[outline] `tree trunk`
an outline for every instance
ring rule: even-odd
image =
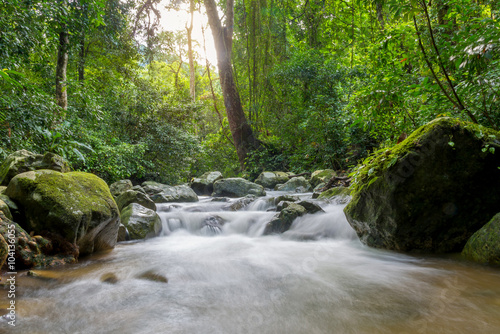
[[[58,105],[62,108],[66,110],[67,108],[67,99],[66,78],[66,74],[68,61],[68,57],[69,35],[67,31],[66,25],[62,25],[61,33],[60,31],[59,36],[59,42],[57,62],[56,71],[56,101]]]
[[[194,16],[195,5],[194,0],[190,0],[190,13],[191,17],[190,26],[186,28],[187,32],[188,44],[188,56],[189,60],[190,80],[190,94],[192,98],[192,101],[195,102],[196,93],[195,88],[195,73],[192,44],[192,35]]]
[[[254,149],[258,148],[259,144],[253,133],[244,113],[238,91],[236,87],[233,75],[231,62],[232,39],[234,19],[234,0],[227,0],[225,13],[226,21],[224,27],[219,18],[216,4],[214,0],[204,0],[209,23],[213,34],[217,56],[220,81],[229,124],[235,146],[241,167],[244,168],[244,163],[248,153]]]

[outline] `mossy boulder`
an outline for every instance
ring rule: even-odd
[[[261,185],[265,188],[272,189],[277,185],[286,183],[289,179],[288,174],[278,171],[263,171],[257,178],[254,182],[257,184]]]
[[[116,203],[120,212],[127,206],[132,203],[136,203],[154,211],[156,211],[156,205],[154,201],[147,195],[141,192],[136,191],[132,190],[127,190],[120,194],[116,199]]]
[[[307,210],[302,206],[295,203],[287,203],[285,207],[277,214],[273,218],[266,226],[264,231],[264,235],[282,233],[288,230],[291,226],[294,220],[299,217],[307,213]]]
[[[134,187],[131,181],[127,179],[123,179],[125,180],[120,180],[113,183],[109,186],[110,191],[114,198],[116,198],[126,191],[130,190]]]
[[[433,252],[438,253],[460,251],[472,234],[484,225],[497,212],[500,201],[500,140],[500,133],[480,126],[450,118],[440,118],[431,122],[417,130],[405,140],[392,148],[381,150],[366,159],[354,175],[355,181],[352,186],[352,200],[344,210],[348,220],[357,233],[363,243],[373,247],[405,251]]]
[[[43,155],[30,152],[26,150],[22,150],[11,153],[0,166],[0,184],[6,186],[14,176],[29,171],[48,169],[58,171],[64,173],[71,171],[71,169],[68,162],[62,157],[53,153],[47,153]]]
[[[183,202],[197,202],[199,199],[195,192],[187,185],[183,185],[171,186],[152,181],[147,181],[141,184],[144,190],[152,200],[156,203]]]
[[[194,178],[191,183],[191,187],[197,195],[201,196],[206,195],[208,196],[212,194],[213,190],[213,183],[223,178],[223,174],[217,171],[213,172],[208,172],[204,174],[198,178]]]
[[[311,175],[310,181],[309,181],[312,186],[315,187],[321,183],[326,183],[332,178],[336,176],[336,172],[335,171],[330,169],[325,169],[327,170],[320,170],[314,171]]]
[[[69,242],[55,235],[51,235],[48,237],[43,237],[38,235],[31,237],[22,227],[8,219],[1,211],[0,214],[0,237],[12,244],[11,242],[12,238],[14,242],[14,247],[15,269],[23,269],[35,267],[51,267],[76,262],[79,254],[77,247]],[[0,249],[0,259],[2,256],[2,252]],[[12,271],[12,267],[7,269]],[[14,229],[14,235],[11,233]]]
[[[130,239],[135,240],[158,236],[161,233],[162,227],[161,219],[155,211],[144,207],[136,203],[132,203],[122,210],[121,217],[122,224],[128,229]]]
[[[462,255],[471,260],[482,263],[486,263],[500,265],[500,213],[498,213],[485,225],[471,236],[467,242],[462,252]]]
[[[92,174],[79,172],[62,173],[51,170],[38,170],[20,174],[14,177],[9,184],[6,193],[10,198],[21,205],[26,217],[27,228],[37,234],[43,235],[48,233],[57,235],[79,247],[80,254],[89,254],[94,252],[113,248],[116,243],[119,224],[119,211],[106,183],[101,179]]]
[[[284,184],[277,186],[276,190],[279,191],[295,192],[300,193],[310,192],[313,189],[311,185],[304,177],[300,176],[301,177],[295,177],[289,180]]]
[[[257,184],[249,181],[242,178],[228,178],[226,179],[219,180],[214,183],[214,191],[212,195],[214,197],[243,197],[247,195],[264,196],[266,195],[265,191],[263,186]]]

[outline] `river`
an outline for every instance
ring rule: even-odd
[[[158,209],[163,221],[163,234],[159,237],[140,241],[119,243],[114,250],[84,259],[77,264],[49,270],[35,270],[41,277],[19,276],[17,288],[17,320],[15,328],[8,328],[6,321],[0,322],[0,331],[12,333],[227,333],[451,333],[500,333],[500,273],[498,269],[468,263],[456,257],[437,257],[408,255],[368,248],[360,243],[341,211],[345,204],[336,202],[318,202],[326,212],[302,217],[295,221],[290,231],[282,235],[262,236],[265,223],[272,217],[270,197],[277,194],[272,193],[239,212],[222,211],[228,203],[212,201],[205,196],[199,203],[163,204]],[[203,227],[204,219],[214,216],[226,221],[221,230]],[[140,278],[146,272],[168,278],[168,283]],[[116,283],[103,282],[102,277],[112,273],[117,279]],[[2,293],[0,302],[3,308],[7,302]]]

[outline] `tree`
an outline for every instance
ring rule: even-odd
[[[234,0],[227,0],[225,11],[225,21],[223,26],[219,17],[217,6],[214,0],[204,0],[205,7],[215,43],[221,87],[223,92],[224,102],[231,132],[238,156],[239,161],[242,169],[249,152],[258,148],[259,144],[245,116],[238,91],[233,76],[231,59],[234,17]]]

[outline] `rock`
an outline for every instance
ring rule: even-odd
[[[418,129],[404,141],[392,148],[378,151],[363,162],[363,167],[357,171],[352,189],[352,200],[344,210],[348,220],[364,244],[374,247],[404,251],[437,252],[435,253],[461,251],[467,240],[497,212],[500,201],[500,169],[500,153],[492,153],[494,148],[500,149],[500,133],[477,125],[449,118],[439,118]]]
[[[156,203],[181,202],[198,202],[198,197],[194,191],[189,187],[185,185],[171,186],[151,181],[147,181],[142,184],[144,190],[152,200]]]
[[[312,187],[310,183],[303,177],[302,176],[300,177],[295,177],[291,179],[284,184],[280,186],[278,186],[276,190],[280,191],[284,191],[302,193],[308,192],[312,191]]]
[[[264,231],[264,235],[267,235],[277,233],[282,233],[288,230],[291,226],[293,222],[296,218],[306,214],[306,209],[300,205],[294,203],[290,203],[287,207],[283,209],[280,213],[275,215],[271,221],[267,224]]]
[[[136,191],[132,190],[128,190],[120,194],[116,199],[116,203],[120,212],[127,206],[132,203],[136,203],[154,211],[156,211],[156,205],[154,201],[149,198],[146,194]]]
[[[22,269],[36,267],[48,267],[61,265],[71,263],[75,263],[78,257],[78,248],[69,242],[52,234],[53,239],[49,239],[44,237],[38,236],[31,237],[24,229],[17,224],[11,221],[0,211],[0,236],[8,243],[12,244],[11,240],[14,241],[15,248],[14,251],[15,265],[16,269]],[[12,233],[13,229],[14,235]]]
[[[65,240],[78,246],[80,254],[89,254],[94,252],[113,248],[116,243],[119,224],[119,211],[105,181],[92,174],[79,172],[62,173],[51,170],[38,170],[20,174],[14,177],[9,184],[6,193],[10,198],[16,201],[23,207],[29,229],[35,233],[44,235],[50,233],[61,236]]]
[[[331,188],[319,194],[318,199],[323,199],[323,200],[332,198],[337,197],[348,198],[351,194],[351,189],[346,187],[338,186],[340,187],[337,187]]]
[[[287,174],[283,172],[275,171],[271,172],[267,171],[263,171],[257,178],[254,182],[257,184],[261,185],[265,188],[272,189],[278,184],[282,184],[287,182],[289,179]]]
[[[223,210],[235,211],[239,211],[241,210],[257,199],[257,197],[253,195],[248,195],[243,198],[241,198],[228,205],[224,205],[226,206],[222,207]]]
[[[213,186],[214,182],[223,178],[222,173],[216,171],[214,172],[208,172],[204,174],[198,178],[194,178],[191,183],[191,187],[195,192],[196,194],[201,196],[204,195],[211,195],[213,191]]]
[[[256,184],[242,178],[229,178],[225,179],[219,180],[214,183],[214,191],[212,195],[214,197],[243,197],[247,195],[265,196],[265,192],[263,186]]]
[[[120,180],[116,182],[115,182],[109,186],[111,194],[112,194],[114,198],[116,198],[126,191],[131,190],[133,186],[131,181],[127,179],[123,179],[125,180]]]
[[[120,224],[118,232],[117,241],[119,242],[126,241],[130,240],[130,236],[128,230],[126,226],[122,224]]]
[[[485,225],[471,236],[467,242],[462,252],[462,254],[468,259],[478,262],[499,265],[500,263],[500,213],[498,213]]]
[[[328,181],[332,178],[336,176],[336,172],[335,171],[330,169],[325,169],[327,170],[318,170],[312,173],[311,176],[310,180],[310,184],[314,187],[322,183],[328,183]]]
[[[306,200],[304,200],[297,203],[297,204],[305,208],[307,212],[307,213],[312,214],[319,212],[325,212],[319,205],[314,202]]]
[[[0,211],[2,211],[8,219],[13,220],[12,214],[11,214],[9,206],[1,199],[0,200]]]
[[[158,236],[162,229],[162,223],[160,218],[156,212],[150,209],[144,207],[136,203],[132,203],[122,210],[121,217],[122,224],[127,228],[131,240],[141,239]]]
[[[151,270],[149,270],[137,276],[137,278],[151,281],[163,283],[168,283],[168,278]]]
[[[103,274],[100,279],[103,283],[115,284],[119,281],[118,280],[117,276],[113,273],[105,273],[107,274]]]
[[[21,150],[10,154],[0,166],[0,184],[6,186],[14,176],[25,172],[43,169],[49,169],[64,173],[71,171],[69,164],[65,159],[60,156],[53,153],[46,153],[45,155],[37,154],[25,150]]]

